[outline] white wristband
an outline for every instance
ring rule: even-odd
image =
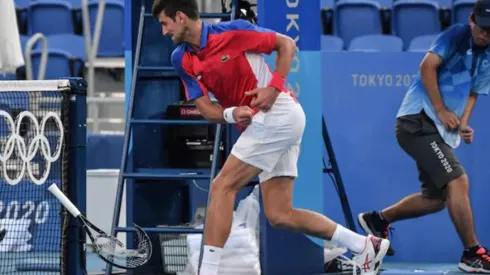
[[[238,107],[228,107],[230,108],[226,108],[223,112],[223,114],[224,120],[228,123],[236,123],[236,122],[233,117],[233,110]]]

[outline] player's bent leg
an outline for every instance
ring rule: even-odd
[[[467,175],[464,174],[448,183],[448,209],[450,216],[463,243],[466,248],[478,245],[478,241],[475,235],[472,211],[469,198],[469,184]]]
[[[230,155],[219,174],[213,181],[210,187],[210,203],[208,207],[206,219],[206,231],[204,235],[204,240],[205,244],[218,247],[222,247],[225,243],[230,231],[232,220],[233,206],[235,202],[236,195],[239,190],[249,183],[252,178],[258,175],[261,171],[260,169],[243,162],[232,155]]]
[[[234,156],[230,155],[219,174],[214,180],[210,187],[210,199],[206,216],[204,236],[204,248],[202,262],[200,269],[199,274],[204,275],[216,275],[218,272],[222,250],[229,236],[232,224],[233,210],[237,192],[261,172],[261,170],[240,160]]]
[[[365,273],[370,274],[378,270],[387,251],[390,245],[390,241],[370,235],[368,237],[360,235],[340,225],[323,215],[309,210],[303,209],[293,208],[292,203],[292,197],[294,178],[289,176],[278,176],[261,182],[261,186],[264,209],[266,217],[272,226],[306,234],[324,239],[346,247],[353,252],[355,264]]]
[[[464,174],[448,183],[447,190],[447,203],[450,216],[463,243],[465,248],[458,267],[465,272],[474,273],[490,273],[490,257],[487,249],[479,244],[474,228],[473,216],[469,196],[469,181],[467,175]]]
[[[215,180],[212,186],[210,205],[208,207],[208,215],[206,219],[204,242],[205,246],[200,275],[215,275],[218,271],[221,249],[229,235],[231,228],[233,205],[236,196],[236,192],[253,178],[261,172],[267,174],[271,172],[285,152],[292,146],[299,151],[299,146],[305,126],[305,116],[301,107],[288,95],[281,93],[272,107],[267,113],[259,112],[253,117],[252,122],[241,135],[233,147],[231,155],[220,174]]]
[[[272,178],[261,183],[261,188],[265,215],[269,222],[273,227],[291,230],[291,231],[302,232],[312,236],[318,237],[324,239],[330,239],[334,234],[336,227],[336,223],[320,214],[307,210],[293,208],[292,203],[292,198],[294,179],[293,177],[281,176]],[[361,243],[365,240],[363,236]],[[359,251],[363,249],[361,245]]]
[[[473,216],[469,196],[469,180],[463,168],[457,159],[450,147],[441,141],[435,141],[431,146],[434,150],[438,152],[439,158],[444,159],[444,164],[440,160],[438,166],[428,167],[424,168],[432,173],[430,175],[435,187],[446,192],[446,204],[452,221],[465,248],[459,265],[460,269],[469,272],[485,272],[490,273],[490,258],[485,247],[481,247],[475,233]]]
[[[422,183],[422,193],[412,194],[380,212],[360,213],[358,216],[358,221],[360,225],[366,232],[382,238],[388,238],[389,232],[390,224],[398,220],[414,218],[437,212],[444,208],[445,202],[444,186],[437,186],[433,179],[436,174],[443,173],[447,173],[447,168],[448,162],[441,163],[445,153],[451,154],[450,150],[441,138],[435,125],[424,113],[417,114],[405,116],[397,119],[396,126],[396,137],[399,145],[417,164],[419,172],[419,179]],[[387,255],[395,255],[394,249],[390,247]],[[458,171],[451,171],[451,176],[457,176]]]
[[[367,233],[381,238],[388,239],[391,225],[392,224],[397,221],[419,217],[440,211],[445,208],[445,200],[438,198],[433,198],[427,197],[421,192],[412,194],[402,199],[396,203],[380,211],[375,211],[358,214],[358,222],[361,228]],[[391,256],[395,254],[395,250],[391,246],[387,253],[387,255]]]
[[[445,188],[440,189],[436,187],[436,184],[432,181],[428,172],[418,165],[419,175],[419,179],[422,184],[422,188],[421,192],[416,193],[409,195],[393,205],[382,210],[380,214],[387,223],[393,223],[402,220],[415,218],[439,212],[445,208],[446,204],[446,192]]]

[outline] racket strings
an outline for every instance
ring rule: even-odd
[[[125,268],[134,268],[145,264],[151,256],[151,242],[145,232],[138,228],[136,232],[137,238],[137,249],[128,249],[115,237],[105,234],[100,234],[96,236],[93,245],[99,255],[115,265]]]

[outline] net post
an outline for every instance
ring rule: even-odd
[[[87,107],[86,101],[87,89],[87,85],[86,81],[80,78],[68,78],[70,81],[70,86],[71,90],[69,104],[69,123],[70,127],[68,131],[70,153],[69,154],[69,187],[68,196],[84,215],[86,212],[86,129]],[[86,265],[84,245],[86,236],[83,230],[75,220],[71,218],[70,225],[70,229],[68,233],[68,239],[72,241],[68,248],[68,275],[83,275],[85,271]]]

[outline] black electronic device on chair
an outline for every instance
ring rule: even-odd
[[[211,167],[215,134],[215,126],[211,122],[210,124],[182,125],[173,125],[168,127],[167,144],[167,150],[168,157],[173,160],[169,164],[174,168],[187,168],[191,169],[202,168],[209,168]],[[205,120],[193,102],[182,101],[168,105],[167,112],[167,119],[176,120]],[[221,163],[225,160],[224,139],[219,149]]]

